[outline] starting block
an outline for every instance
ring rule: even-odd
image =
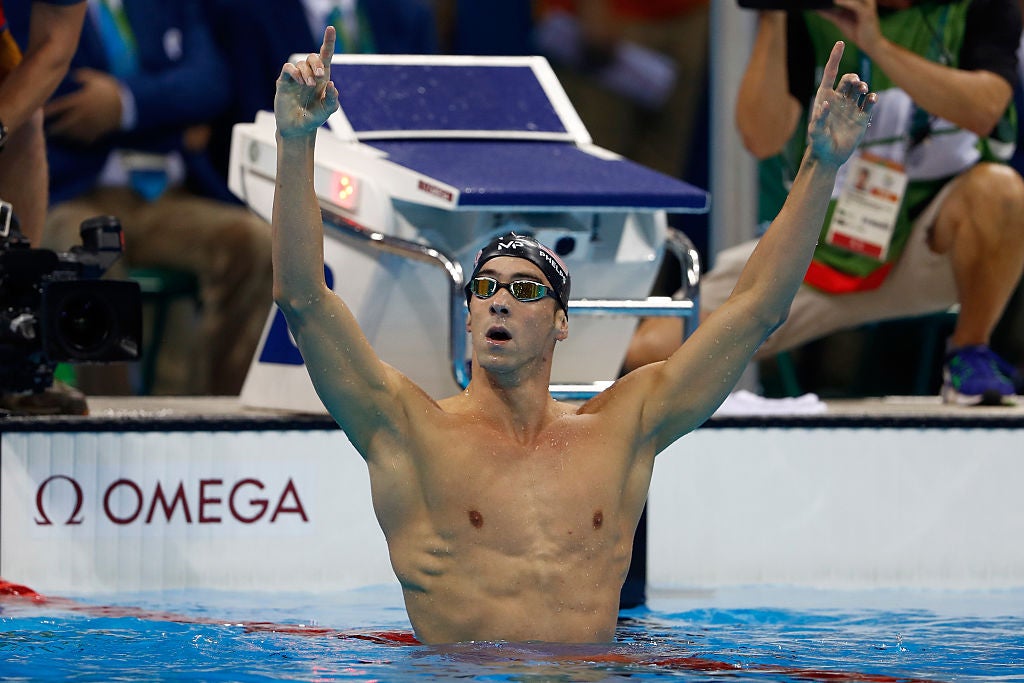
[[[325,268],[329,286],[347,302],[378,354],[438,399],[459,391],[470,381],[463,286],[477,251],[495,236],[512,228],[530,233],[561,255],[573,276],[569,339],[559,346],[552,373],[552,392],[559,398],[582,398],[596,393],[616,378],[636,320],[640,315],[678,315],[687,319],[687,331],[696,324],[700,267],[696,251],[684,236],[667,226],[667,213],[706,213],[708,193],[595,146],[547,62],[541,57],[346,55],[334,55],[331,76],[339,90],[340,108],[318,133],[312,182],[325,221]],[[270,314],[240,397],[244,406],[323,412],[281,313],[275,308]],[[271,112],[261,112],[254,121],[233,127],[230,189],[258,214],[270,221],[276,175],[275,121]],[[666,249],[679,254],[688,290],[682,301],[647,298]]]

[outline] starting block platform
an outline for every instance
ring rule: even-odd
[[[556,250],[569,267],[573,278],[569,340],[562,344],[553,369],[553,394],[565,398],[592,396],[616,377],[638,315],[680,315],[690,331],[696,322],[700,265],[696,251],[683,234],[667,226],[668,213],[706,213],[710,202],[706,191],[641,166],[594,144],[546,61],[539,57],[335,55],[331,75],[339,91],[340,108],[318,133],[313,184],[325,221],[325,266],[329,286],[347,302],[377,353],[437,398],[457,392],[469,382],[463,284],[478,249],[509,228],[527,232]],[[273,310],[242,392],[242,402],[248,406],[323,412],[280,312]],[[253,123],[237,124],[233,133],[230,187],[256,213],[270,221],[276,177],[275,121],[271,113],[261,112]],[[689,291],[682,301],[647,298],[667,250],[677,253]]]

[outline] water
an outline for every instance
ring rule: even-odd
[[[327,595],[200,592],[104,596],[39,606],[23,600],[0,600],[0,679],[35,681],[433,681],[458,679],[489,681],[605,681],[671,678],[686,681],[1024,681],[1024,591],[960,592],[899,591],[839,592],[779,588],[651,594],[647,606],[623,612],[614,646],[583,646],[481,643],[439,647],[395,643],[376,634],[394,631],[408,636],[409,626],[397,586],[382,587]]]

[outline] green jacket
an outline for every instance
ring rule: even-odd
[[[841,169],[806,283],[824,290],[837,293],[876,288],[901,254],[912,229],[912,222],[949,180],[980,161],[1006,162],[1013,153],[1016,136],[1016,115],[1012,102],[992,134],[986,139],[924,112],[854,45],[848,43],[838,73],[857,72],[880,97],[860,149],[903,164],[909,181],[885,263],[823,243],[845,174]],[[970,0],[920,2],[908,10],[880,13],[880,27],[886,38],[930,60],[958,68]],[[759,169],[761,190],[759,211],[763,220],[771,220],[781,207],[805,149],[808,103],[794,136],[780,154],[762,162]],[[802,14],[812,41],[817,83],[835,41],[845,39],[833,24],[813,12]]]

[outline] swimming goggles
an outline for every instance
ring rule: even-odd
[[[516,280],[506,283],[500,282],[494,278],[483,276],[473,277],[466,287],[467,292],[481,299],[487,299],[495,295],[497,291],[503,288],[507,289],[515,299],[521,302],[530,302],[537,301],[548,295],[558,301],[559,299],[549,287],[535,281],[527,280]]]

